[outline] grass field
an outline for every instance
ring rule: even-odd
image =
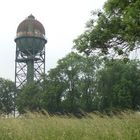
[[[4,118],[0,118],[0,140],[140,140],[140,114],[136,113],[130,114],[132,113],[123,113],[123,115],[116,116],[112,117],[96,115],[94,114],[90,114],[89,117],[84,118],[80,119],[73,117],[62,116],[62,117],[55,116],[51,117],[48,115],[46,116],[30,114],[29,113],[27,117],[17,118],[10,118],[6,119]]]

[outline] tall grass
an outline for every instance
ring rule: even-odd
[[[74,117],[60,116],[56,116],[50,117],[49,115],[47,116],[38,115],[30,114],[28,116],[20,118],[7,118],[9,119],[0,118],[0,140],[139,140],[140,138],[140,115],[137,113],[132,114],[124,113],[123,115],[111,117],[92,114],[88,115],[90,116],[85,118],[79,119]]]

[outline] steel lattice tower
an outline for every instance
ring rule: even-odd
[[[42,24],[37,20],[35,18],[33,15],[31,15],[26,19],[20,23],[17,29],[17,34],[15,39],[16,45],[16,49],[15,68],[15,79],[16,87],[20,89],[27,81],[27,83],[31,83],[34,81],[39,82],[41,81],[41,77],[45,72],[45,45],[47,42],[47,41],[45,37],[45,30]]]

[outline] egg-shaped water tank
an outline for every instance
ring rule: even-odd
[[[17,29],[17,32],[15,40],[16,44],[20,51],[27,55],[31,55],[31,54],[35,55],[36,54],[40,51],[42,50],[45,45],[47,41],[45,38],[45,30],[42,24],[37,20],[35,18],[33,15],[31,15],[26,19],[20,23]]]

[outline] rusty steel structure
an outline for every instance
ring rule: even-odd
[[[41,77],[45,72],[45,44],[47,43],[47,39],[45,37],[45,30],[42,24],[37,20],[36,21],[35,17],[32,15],[29,16],[18,25],[15,41],[16,43],[16,49],[15,68],[15,80],[16,88],[19,89],[26,83],[31,83],[34,81],[39,82],[41,81]]]

